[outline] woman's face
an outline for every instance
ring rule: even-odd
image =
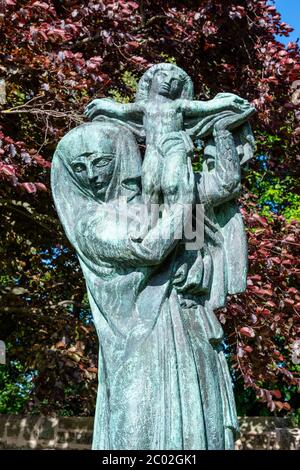
[[[71,166],[79,183],[83,186],[87,187],[92,190],[97,199],[103,201],[105,197],[106,191],[113,175],[115,160],[115,152],[112,145],[105,141],[105,150],[100,151],[98,147],[95,151],[90,150],[90,151],[80,155],[72,161]]]

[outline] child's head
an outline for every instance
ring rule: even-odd
[[[139,101],[148,99],[150,94],[157,94],[165,96],[171,99],[175,99],[179,98],[186,99],[193,99],[193,85],[192,81],[185,71],[173,64],[167,63],[161,63],[153,66],[143,75],[139,83],[136,101]]]

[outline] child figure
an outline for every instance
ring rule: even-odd
[[[176,184],[183,164],[187,164],[187,156],[191,159],[193,152],[193,144],[186,129],[188,128],[188,122],[192,122],[196,125],[205,118],[226,111],[241,113],[249,108],[249,102],[235,95],[224,93],[207,102],[193,100],[193,85],[189,76],[175,64],[163,63],[152,66],[142,77],[139,84],[135,103],[122,104],[106,98],[93,100],[87,107],[85,113],[91,120],[100,116],[112,118],[126,124],[133,130],[138,128],[142,130],[142,134],[146,139],[146,150],[142,168],[142,189],[145,200],[154,203],[172,203],[177,191]],[[163,153],[162,144],[172,132],[175,138],[178,132],[182,133],[183,141],[186,148],[181,155],[175,152],[166,159]]]

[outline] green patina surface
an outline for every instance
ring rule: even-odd
[[[187,74],[173,64],[159,64],[149,69],[139,82],[135,103],[118,103],[110,99],[94,100],[85,112],[92,121],[70,131],[59,143],[53,159],[52,174],[52,190],[59,216],[70,241],[76,250],[85,277],[90,304],[99,338],[99,383],[93,440],[93,449],[232,449],[238,426],[230,376],[222,348],[223,331],[213,311],[224,305],[227,294],[243,292],[246,284],[247,264],[247,249],[243,223],[236,201],[240,191],[241,165],[253,155],[254,142],[248,120],[255,110],[244,100],[232,94],[219,94],[214,100],[203,102],[193,101],[193,85]],[[191,165],[195,140],[203,145],[202,171],[194,174]],[[165,203],[161,214],[149,222],[147,210],[157,203]],[[196,230],[196,243],[189,241],[185,229],[192,220]],[[146,142],[146,152],[142,163],[139,142]]]

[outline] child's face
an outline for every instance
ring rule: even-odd
[[[181,76],[175,72],[164,70],[158,70],[154,75],[151,86],[151,93],[161,95],[171,99],[175,99],[180,97],[182,92],[184,82]]]

